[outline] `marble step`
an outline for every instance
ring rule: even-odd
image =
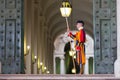
[[[42,74],[44,75],[36,74],[0,74],[0,80],[120,80],[120,78],[116,78],[114,75],[110,74],[102,74],[88,75],[81,75],[77,74],[65,75],[59,75],[55,74],[57,75],[51,74]]]

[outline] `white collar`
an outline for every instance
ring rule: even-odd
[[[83,29],[83,27],[80,27],[79,30]]]

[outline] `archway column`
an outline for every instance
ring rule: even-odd
[[[65,54],[60,54],[60,51],[57,55],[57,53],[54,53],[54,58],[53,59],[54,65],[53,70],[54,68],[54,74],[56,74],[56,59],[57,57],[60,58],[60,74],[65,74],[65,63],[64,58],[65,60],[64,55]]]
[[[114,66],[114,73],[116,77],[120,77],[120,66],[119,68],[120,64],[120,14],[119,16],[120,12],[120,0],[118,0],[116,1],[117,7],[117,59]]]
[[[65,66],[64,55],[62,56],[60,56],[60,74],[65,74]]]
[[[53,60],[54,64],[53,68],[54,70],[54,74],[56,74],[56,58],[55,54]]]
[[[86,59],[85,70],[84,74],[89,74],[89,58],[91,57],[87,56],[86,55]]]

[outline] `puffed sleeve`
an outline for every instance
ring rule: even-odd
[[[85,32],[82,28],[82,30],[80,30],[80,42],[83,43],[86,41],[86,37]]]

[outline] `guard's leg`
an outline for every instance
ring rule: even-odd
[[[84,72],[84,65],[83,63],[80,67],[80,74],[83,74]]]

